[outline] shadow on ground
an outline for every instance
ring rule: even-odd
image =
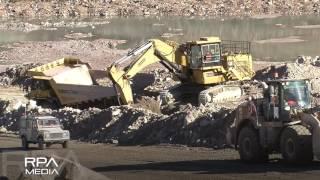
[[[268,163],[260,164],[254,164],[244,163],[238,160],[197,160],[193,161],[186,161],[168,162],[152,163],[140,164],[124,165],[110,166],[98,167],[91,169],[97,172],[122,171],[144,171],[148,170],[157,171],[188,171],[197,173],[202,174],[226,174],[231,173],[240,174],[274,172],[288,173],[293,172],[291,173],[299,172],[316,170],[320,170],[320,162],[314,162],[307,164],[303,164],[297,165],[287,164],[279,160],[274,160]]]

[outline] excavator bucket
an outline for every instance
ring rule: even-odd
[[[63,58],[41,66],[36,67],[31,69],[27,72],[29,76],[33,79],[33,83],[30,91],[27,96],[31,99],[40,100],[58,101],[59,104],[64,105],[70,105],[86,103],[108,99],[116,96],[116,94],[113,87],[103,86],[96,84],[97,76],[97,72],[91,69],[90,65],[79,60],[80,59],[68,58]],[[106,79],[105,73],[104,73]]]

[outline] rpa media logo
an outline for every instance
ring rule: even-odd
[[[24,161],[25,173],[27,175],[59,175],[59,166],[56,160],[52,157],[49,158],[45,157],[25,157]]]

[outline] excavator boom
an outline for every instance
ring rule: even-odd
[[[146,43],[130,51],[127,55],[116,61],[109,67],[107,71],[110,78],[114,84],[115,89],[118,94],[118,97],[120,97],[120,102],[118,103],[124,104],[128,104],[133,103],[133,99],[132,90],[130,82],[130,79],[134,77],[137,73],[142,71],[146,67],[150,65],[161,61],[165,61],[167,67],[172,69],[174,64],[177,64],[176,59],[176,48],[160,40],[152,39]],[[121,65],[123,65],[126,61],[133,59],[126,67],[122,69]]]

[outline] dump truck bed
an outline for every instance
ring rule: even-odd
[[[29,94],[29,98],[34,99],[57,99],[61,105],[70,105],[79,104],[107,99],[115,97],[116,93],[113,87],[103,86],[97,84],[96,81],[97,76],[95,70],[92,70],[89,64],[81,62],[79,59],[69,58],[63,58],[44,65],[33,68],[28,71],[28,74],[33,80],[46,81],[46,87],[43,87],[43,85],[39,85],[32,89]],[[100,78],[104,78],[106,78],[106,74],[102,77],[100,72]]]

